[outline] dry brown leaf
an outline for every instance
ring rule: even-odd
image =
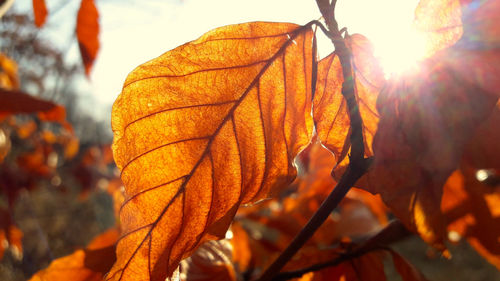
[[[163,280],[172,274],[180,260],[190,255],[204,240],[223,237],[240,203],[251,202],[274,194],[292,181],[296,173],[292,159],[309,141],[312,131],[310,108],[312,84],[312,68],[314,61],[311,27],[284,23],[255,22],[218,28],[137,68],[128,76],[122,92],[113,107],[112,122],[115,137],[113,145],[115,160],[122,173],[122,177],[126,190],[126,198],[120,216],[124,233],[117,246],[118,261],[108,275],[109,280],[130,280],[140,279]]]

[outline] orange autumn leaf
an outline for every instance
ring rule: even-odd
[[[34,120],[30,120],[22,124],[15,124],[16,132],[18,137],[22,139],[26,139],[32,136],[35,131],[37,131],[38,127],[35,121]]]
[[[9,89],[9,90],[18,89],[19,87],[18,67],[16,62],[2,53],[0,53],[0,88]]]
[[[426,51],[425,55],[430,55],[440,50],[450,46],[460,39],[463,33],[462,18],[461,20],[462,12],[460,2],[459,0],[420,0],[420,1],[415,11],[415,16],[414,25],[419,32],[425,37],[421,39],[427,42]]]
[[[408,74],[393,81],[380,93],[377,104],[381,116],[378,130],[374,140],[375,162],[368,176],[369,191],[380,194],[388,206],[407,226],[421,235],[424,240],[441,250],[445,249],[443,242],[446,235],[444,216],[439,215],[443,192],[443,186],[449,176],[458,166],[462,155],[476,128],[490,116],[498,100],[500,83],[498,79],[500,75],[500,49],[494,46],[486,47],[481,42],[482,38],[476,37],[476,44],[471,44],[469,30],[470,18],[464,21],[464,40],[460,40],[456,45],[441,51],[421,63],[419,72]],[[494,7],[500,13],[500,6],[485,5],[479,7],[475,14],[480,14],[481,9]]]
[[[24,153],[17,157],[17,162],[18,166],[30,174],[47,177],[54,171],[54,167],[49,166],[48,162],[49,155],[53,150],[51,146],[47,145],[38,144],[33,151]]]
[[[231,231],[233,235],[231,242],[233,250],[232,256],[233,262],[235,266],[240,272],[246,272],[249,268],[252,256],[252,249],[250,245],[250,239],[248,234],[243,228],[239,222],[236,221],[231,224]]]
[[[112,124],[114,135],[113,151],[126,191],[126,200],[122,206],[120,218],[124,232],[117,246],[117,262],[107,276],[108,280],[133,280],[138,279],[163,280],[172,274],[180,260],[188,256],[205,240],[223,237],[240,204],[251,202],[277,193],[294,179],[296,172],[292,159],[309,141],[312,131],[312,121],[310,116],[313,56],[312,32],[310,26],[299,26],[294,24],[255,22],[222,27],[207,33],[197,40],[183,45],[137,68],[128,76],[121,94],[113,105]]]
[[[21,260],[22,258],[23,250],[22,243],[23,233],[13,222],[11,217],[11,213],[6,209],[0,207],[0,260],[2,260],[4,256],[6,250],[9,250],[15,258]]]
[[[427,281],[427,280],[423,274],[416,268],[404,258],[396,252],[392,250],[388,250],[391,255],[394,265],[395,268],[400,275],[403,281]]]
[[[29,281],[57,281],[61,280],[84,281],[100,281],[106,272],[110,269],[116,258],[114,245],[119,236],[119,232],[115,229],[111,229],[94,238],[86,249],[78,250],[72,254],[52,261],[48,268],[38,271]]]
[[[99,14],[94,2],[94,0],[82,0],[77,16],[76,31],[80,52],[85,69],[86,75],[89,76],[92,67],[97,55],[100,45],[98,35],[99,37]]]
[[[313,104],[313,112],[319,139],[336,157],[337,165],[344,160],[350,148],[349,134],[350,122],[346,102],[341,92],[343,80],[341,64],[335,52],[319,62],[316,89]],[[352,62],[356,84],[356,94],[363,123],[363,134],[365,142],[365,156],[372,156],[371,143],[377,129],[378,115],[375,105],[376,98],[379,91],[385,83],[383,72],[373,54],[373,49],[368,39],[361,35],[355,34],[347,38],[346,44],[351,51],[353,57]]]
[[[47,8],[45,2],[45,0],[34,0],[32,1],[33,5],[33,8],[35,25],[39,28],[40,28],[45,24],[47,15]]]

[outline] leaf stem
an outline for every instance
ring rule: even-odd
[[[346,45],[338,28],[334,15],[336,0],[331,1],[327,0],[316,0],[321,13],[325,19],[327,25],[328,31],[327,35],[331,40],[334,46],[342,67],[344,81],[342,87],[342,93],[347,103],[349,113],[351,130],[350,140],[351,146],[351,158],[348,167],[335,187],[307,223],[275,261],[270,265],[257,281],[270,281],[286,264],[313,235],[331,213],[338,205],[358,179],[366,173],[372,160],[364,158],[364,143],[362,131],[362,120],[360,115],[355,93],[354,78],[352,71],[351,56],[350,52]]]
[[[360,245],[345,253],[341,254],[337,257],[329,261],[312,265],[308,267],[297,270],[287,272],[283,272],[276,275],[272,280],[288,280],[294,278],[298,278],[307,273],[320,270],[329,267],[338,265],[343,262],[356,258],[373,251],[380,250],[388,250],[388,245],[398,241],[412,234],[411,232],[407,230],[399,220],[395,220],[389,224],[383,229]]]

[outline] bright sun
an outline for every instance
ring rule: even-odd
[[[351,29],[350,33],[357,32],[367,36],[374,45],[375,55],[380,59],[386,78],[410,70],[416,66],[417,61],[423,58],[426,52],[426,40],[424,36],[413,28],[414,11],[419,0],[380,0],[376,1],[366,0],[355,0],[351,1],[338,1],[339,8],[338,13],[339,22]]]
[[[386,78],[390,78],[390,76],[395,75],[412,70],[416,67],[418,61],[424,57],[426,52],[426,38],[419,32],[410,28],[396,28],[400,31],[395,31],[393,35],[389,34],[384,34],[377,38],[379,40],[373,40],[375,50],[375,54],[379,59],[385,74]]]

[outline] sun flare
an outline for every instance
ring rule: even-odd
[[[409,71],[415,70],[417,66],[418,61],[425,57],[427,48],[426,45],[426,39],[424,35],[413,29],[408,28],[392,34],[384,34],[383,36],[377,37],[377,40],[373,40],[375,51],[375,55],[380,61],[384,74],[387,79],[394,75],[400,74]]]
[[[360,0],[344,1],[345,5],[340,7],[339,14],[339,21],[351,29],[351,33],[355,32],[360,33],[368,37],[374,46],[375,56],[379,59],[385,74],[386,78],[412,69],[416,67],[418,61],[426,55],[427,48],[427,44],[425,36],[414,28],[413,22],[415,15],[415,9],[418,3],[417,0],[406,1],[396,0],[382,0],[378,1]],[[338,3],[342,5],[342,1]]]

